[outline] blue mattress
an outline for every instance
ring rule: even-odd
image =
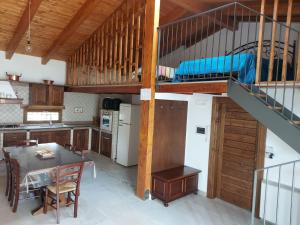
[[[186,61],[181,62],[178,68],[176,68],[175,73],[174,81],[179,82],[191,80],[197,76],[197,78],[201,77],[205,78],[205,75],[210,74],[229,74],[231,71],[238,75],[238,80],[243,83],[250,84],[255,81],[256,71],[256,55],[249,53],[242,53],[233,55],[199,59]],[[263,60],[262,71],[262,77],[267,77],[268,60]],[[233,64],[231,69],[232,56],[233,58]]]

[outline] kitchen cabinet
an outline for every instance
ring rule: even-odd
[[[89,129],[74,129],[73,134],[73,146],[79,151],[88,150],[89,140]]]
[[[33,131],[31,132],[30,133],[30,139],[34,140],[38,140],[39,145],[40,144],[47,143],[51,142],[51,132],[49,131]]]
[[[196,195],[198,191],[198,175],[201,171],[190,167],[184,166],[177,167],[153,173],[152,176],[152,184],[151,193],[153,199],[157,198],[162,201],[167,208],[169,202],[194,192]]]
[[[64,87],[59,86],[55,86],[51,85],[50,87],[49,85],[49,105],[56,106],[60,106],[64,105]]]
[[[32,105],[48,105],[48,89],[46,85],[40,84],[30,84],[29,95],[29,104]]]
[[[16,146],[20,141],[25,140],[26,140],[26,132],[24,131],[21,132],[8,133],[4,133],[3,136],[3,147],[5,147]]]
[[[70,130],[57,130],[53,131],[34,131],[30,132],[30,139],[37,139],[39,143],[39,144],[46,143],[55,142],[63,146],[70,143]]]
[[[64,146],[66,144],[70,144],[70,137],[71,133],[70,130],[59,130],[51,132],[51,139],[50,137],[51,142],[55,142],[60,145]]]
[[[93,128],[92,132],[91,145],[91,150],[97,153],[99,153],[99,147],[100,147],[99,143],[100,139],[99,137],[100,133],[99,135],[99,130],[94,130]]]
[[[64,102],[64,87],[62,86],[47,85],[41,84],[30,84],[29,99],[29,105],[42,105],[59,106],[63,106]]]
[[[101,132],[100,143],[100,153],[105,156],[111,158],[112,148],[112,134],[104,132]]]

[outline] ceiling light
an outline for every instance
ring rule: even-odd
[[[27,39],[25,47],[25,51],[28,53],[31,53],[32,51],[31,36],[31,0],[28,0],[28,24]]]

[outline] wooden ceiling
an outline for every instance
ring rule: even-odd
[[[47,63],[49,59],[65,60],[106,20],[121,4],[122,0],[31,0],[31,36],[33,49],[31,55],[43,57],[43,62]],[[28,23],[28,0],[6,0],[0,2],[0,50],[7,51],[7,57],[10,58],[14,52],[25,54],[26,34]],[[218,6],[233,1],[231,0],[161,0],[161,24],[167,23],[180,18],[186,16]],[[258,0],[240,0],[240,2],[245,2],[255,8],[259,9],[260,4]]]

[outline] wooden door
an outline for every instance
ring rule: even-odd
[[[99,153],[99,132],[100,131],[96,130],[93,129],[92,131],[91,150],[97,153]]]
[[[213,174],[212,170],[214,166],[217,173],[215,177],[216,187],[214,196],[243,208],[250,210],[252,206],[252,199],[253,177],[255,169],[263,167],[264,159],[266,129],[254,118],[231,100],[228,98],[224,98],[219,106],[219,112],[215,119],[218,124],[217,131],[213,125],[212,128],[212,139],[218,139],[218,145],[214,146],[211,146],[209,175],[209,185],[208,189],[212,188],[211,184],[213,179]],[[211,194],[211,190],[208,190],[208,196],[212,198]],[[211,140],[211,145],[215,141]],[[214,157],[216,162],[212,162]],[[213,153],[217,154],[213,157]]]
[[[100,149],[100,153],[105,156],[109,158],[111,158],[112,146],[112,135],[109,133],[101,132]]]
[[[73,145],[76,149],[77,150],[81,151],[84,150],[88,150],[89,134],[89,130],[87,129],[75,129],[73,133]]]
[[[46,85],[40,84],[30,84],[29,105],[48,105],[48,88]]]

